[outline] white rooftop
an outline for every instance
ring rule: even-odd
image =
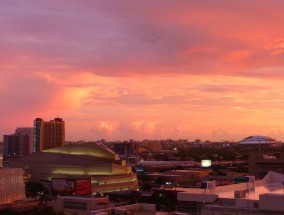
[[[275,139],[272,138],[267,136],[256,135],[254,136],[250,136],[245,138],[238,143],[240,144],[271,144],[276,142]]]
[[[271,194],[284,194],[284,175],[282,174],[277,173],[273,172],[269,172],[265,177],[263,180],[259,180],[254,183],[242,183],[223,186],[218,186],[213,189],[188,188],[179,188],[175,189],[178,191],[182,191],[189,194],[209,194],[218,196],[218,198],[235,198],[234,195],[235,191],[244,190],[249,190],[246,195],[245,199],[255,200],[259,200],[259,195],[268,193]]]

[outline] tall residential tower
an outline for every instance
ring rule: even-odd
[[[40,118],[36,118],[34,121],[34,152],[37,152],[45,150],[51,148],[62,146],[65,144],[65,122],[60,118],[55,118],[54,120],[48,121],[44,121],[44,120]]]

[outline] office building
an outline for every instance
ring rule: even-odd
[[[23,200],[26,198],[25,193],[24,183],[23,176],[23,170],[19,168],[14,168],[16,169],[0,169],[0,204],[13,203],[11,202],[19,200]]]
[[[137,146],[137,144],[132,141],[133,142],[129,142],[125,141],[123,142],[114,142],[113,144],[113,148],[114,152],[118,154],[118,156],[122,159],[127,159],[131,157],[134,153],[134,151]]]
[[[29,154],[29,136],[16,133],[14,134],[8,135],[4,135],[3,138],[3,157],[7,158],[10,157],[16,157],[25,155]]]
[[[34,140],[34,129],[31,127],[18,127],[20,128],[16,128],[15,133],[20,135],[21,136],[26,138],[24,139],[28,139],[28,153],[32,153],[33,152]]]
[[[65,122],[60,118],[55,118],[54,120],[48,121],[44,121],[44,120],[40,118],[36,118],[34,121],[34,152],[37,152],[52,148],[57,147],[63,146],[65,143]]]
[[[10,134],[12,135],[3,135],[3,157],[6,157],[19,156],[19,139],[18,135]]]
[[[0,170],[3,166],[3,144],[4,143],[0,142]]]
[[[15,133],[15,134],[8,135],[4,135],[3,139],[4,141],[3,147],[3,151],[4,157],[14,157],[21,156],[29,154],[29,136]]]
[[[3,155],[5,158],[23,156],[33,152],[33,128],[17,128],[14,134],[7,135],[3,135]]]
[[[50,206],[52,206],[55,211],[59,212],[63,212],[66,214],[89,215],[91,211],[98,210],[110,207],[114,207],[114,205],[109,202],[109,200],[108,196],[101,197],[87,196],[77,196],[72,195],[68,196],[57,196],[57,197],[56,201],[50,202]]]
[[[249,173],[250,175],[254,175],[257,179],[261,179],[271,171],[278,172],[276,173],[284,174],[284,153],[280,153],[280,155],[277,159],[275,156],[270,156],[263,154],[256,153],[249,156]]]

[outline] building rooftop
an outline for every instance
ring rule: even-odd
[[[60,147],[52,148],[42,151],[45,153],[56,153],[72,155],[77,155],[90,156],[99,158],[103,158],[110,159],[119,160],[119,159],[115,152],[114,152],[104,145],[105,144],[99,143],[84,143],[82,144],[71,144],[62,146]]]
[[[79,177],[104,176],[131,174],[131,168],[125,165],[124,162],[118,159],[116,154],[101,145],[94,143],[87,143],[85,144],[74,144],[48,149],[41,152],[34,153],[21,157],[9,162],[9,167],[20,167],[28,170],[31,174],[34,180],[51,180],[51,178],[72,177],[72,178]]]
[[[245,138],[238,143],[240,144],[272,144],[276,142],[276,140],[270,137],[266,136],[254,135],[256,136],[250,136]]]
[[[260,193],[261,194],[267,194],[265,193],[274,194],[284,194],[283,190],[283,186],[282,183],[266,183],[256,182],[255,185],[255,187],[251,189],[248,189],[248,191],[245,198],[248,199],[255,200],[259,200]],[[240,187],[241,186],[236,186],[235,189],[231,190],[224,189],[224,190],[221,189],[214,194],[218,194],[219,198],[235,198],[235,191],[243,189],[244,190],[248,188],[247,185],[243,185]]]
[[[177,193],[177,199],[179,202],[179,206],[178,211],[185,212],[191,212],[200,209],[206,214],[215,213],[216,210],[218,214],[230,212],[230,214],[234,212],[244,214],[284,214],[284,205],[282,204],[284,200],[284,175],[274,172],[270,172],[261,180],[255,181],[253,176],[245,176],[242,183],[224,186],[214,187],[214,181],[201,182],[201,186],[207,189],[184,189],[185,192],[181,192]]]
[[[274,194],[278,195],[279,194],[283,195],[284,193],[284,175],[277,173],[273,172],[269,172],[265,177],[264,179],[255,181],[254,183],[242,183],[223,186],[219,186],[211,189],[191,188],[171,188],[173,189],[180,192],[184,192],[184,194],[205,194],[218,196],[218,198],[227,198],[231,199],[235,198],[235,192],[237,191],[246,190],[246,194],[245,197],[246,199],[255,200],[259,200],[259,196],[262,194]]]

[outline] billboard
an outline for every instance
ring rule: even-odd
[[[76,181],[67,179],[63,179],[55,178],[57,179],[52,179],[52,191],[56,193],[62,194],[66,194],[70,195],[74,193],[75,193],[75,182]]]
[[[210,167],[212,163],[211,160],[201,160],[201,166],[204,167]]]
[[[89,178],[87,179],[76,179],[76,187],[75,191],[76,195],[90,195],[91,193],[91,179]]]
[[[72,194],[81,195],[90,195],[91,193],[91,180],[90,178],[82,179],[71,179],[57,178],[53,178],[51,188],[52,188],[52,192],[56,194],[67,195],[74,195]]]
[[[133,172],[136,173],[144,173],[145,172],[145,168],[142,166],[137,166],[133,167]]]

